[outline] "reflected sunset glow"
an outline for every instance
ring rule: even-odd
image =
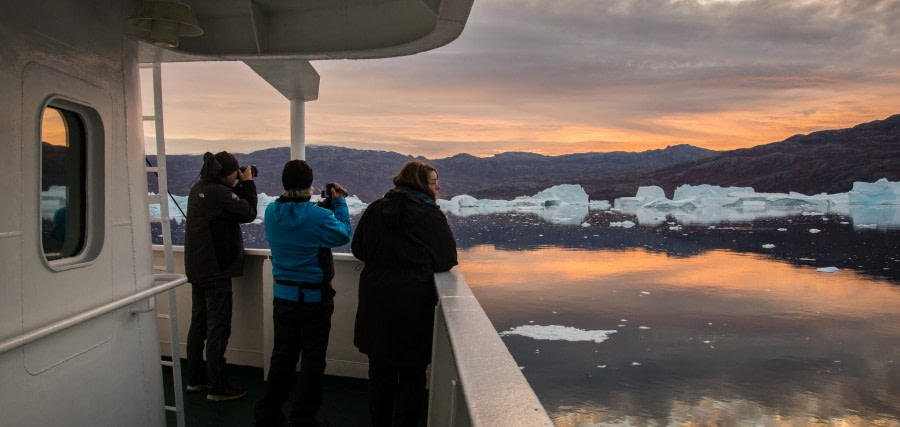
[[[728,297],[752,299],[761,303],[753,310],[787,310],[793,312],[807,310],[849,314],[862,310],[867,312],[894,313],[899,301],[896,289],[887,284],[871,280],[853,271],[843,270],[835,274],[818,273],[812,268],[801,268],[787,263],[769,260],[759,255],[736,253],[722,250],[710,251],[696,257],[682,258],[637,249],[622,251],[584,251],[546,247],[538,251],[511,252],[495,250],[489,246],[479,246],[460,252],[460,269],[473,289],[498,286],[514,288],[523,292],[550,292],[560,282],[593,282],[597,289],[616,288],[620,282],[642,283],[641,288],[648,292],[712,292]],[[859,281],[872,282],[867,286],[860,288]]]

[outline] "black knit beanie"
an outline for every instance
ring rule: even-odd
[[[221,177],[225,177],[235,171],[239,170],[239,163],[233,154],[227,152],[227,151],[223,151],[218,153],[214,156],[222,168],[220,173]]]
[[[287,162],[284,167],[282,175],[282,181],[285,190],[292,190],[290,189],[303,190],[308,188],[312,185],[313,179],[313,172],[309,165],[304,161],[295,159]]]

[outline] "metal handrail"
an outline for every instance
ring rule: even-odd
[[[428,419],[431,427],[482,426],[553,427],[553,423],[463,277],[457,266],[449,271],[435,274],[435,285],[439,300],[435,315],[435,329],[432,355],[430,401]]]
[[[169,281],[163,285],[155,286],[132,295],[53,323],[30,331],[0,343],[0,354],[7,352],[66,329],[132,304],[187,283],[187,277],[182,274],[154,274],[154,281]]]

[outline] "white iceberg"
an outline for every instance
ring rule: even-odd
[[[896,205],[900,204],[900,182],[891,182],[884,178],[873,183],[855,182],[852,189],[849,193],[849,203],[852,205]]]
[[[183,222],[188,209],[188,196],[184,196],[172,195],[167,199],[168,203],[169,218],[179,224]],[[253,222],[258,224],[262,223],[266,208],[272,201],[276,200],[279,196],[270,196],[265,193],[259,193],[257,196],[257,219]],[[345,198],[351,215],[360,214],[368,205],[361,201],[357,196],[353,195]],[[160,218],[161,212],[160,203],[153,203],[149,205],[149,213],[151,218]],[[317,202],[321,200],[320,195],[313,195],[311,202]],[[155,195],[151,191],[149,195]]]
[[[880,227],[900,227],[900,184],[883,179],[873,183],[855,183],[852,191],[848,193],[805,195],[797,192],[781,193],[756,193],[752,187],[723,187],[712,185],[682,185],[675,190],[672,200],[667,199],[660,187],[640,187],[634,197],[615,198],[614,205],[616,209],[636,216],[637,222],[642,225],[661,225],[667,217],[676,219],[680,225],[700,224],[707,225],[727,221],[750,221],[764,217],[782,217],[800,214],[808,216],[823,216],[828,214],[849,215],[854,223],[876,224]]]
[[[540,340],[559,340],[576,342],[583,341],[591,341],[597,343],[601,343],[607,340],[610,335],[618,332],[614,330],[585,330],[577,328],[557,325],[550,325],[546,326],[538,325],[524,325],[512,328],[506,331],[500,332],[501,336],[517,335]]]
[[[564,184],[551,187],[531,196],[520,196],[510,201],[505,200],[477,199],[468,195],[457,195],[449,200],[439,199],[437,203],[442,210],[457,216],[465,217],[475,215],[512,212],[525,212],[534,213],[545,221],[557,224],[576,225],[582,224],[589,213],[589,209],[609,209],[609,201],[590,201],[586,192],[580,185]]]

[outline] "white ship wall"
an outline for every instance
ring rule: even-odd
[[[137,44],[124,36],[125,19],[136,3],[128,1],[40,1],[7,3],[0,18],[0,54],[0,166],[4,179],[0,212],[0,342],[152,286],[145,188],[147,179],[143,169],[143,143],[137,68]],[[155,313],[132,314],[132,307],[127,307],[0,355],[0,382],[4,387],[0,406],[4,426],[59,425],[165,425],[165,420]],[[102,120],[102,139],[88,148],[98,153],[88,159],[88,211],[86,257],[77,262],[48,263],[41,248],[40,197],[41,161],[40,125],[43,106],[52,96],[94,108]]]

